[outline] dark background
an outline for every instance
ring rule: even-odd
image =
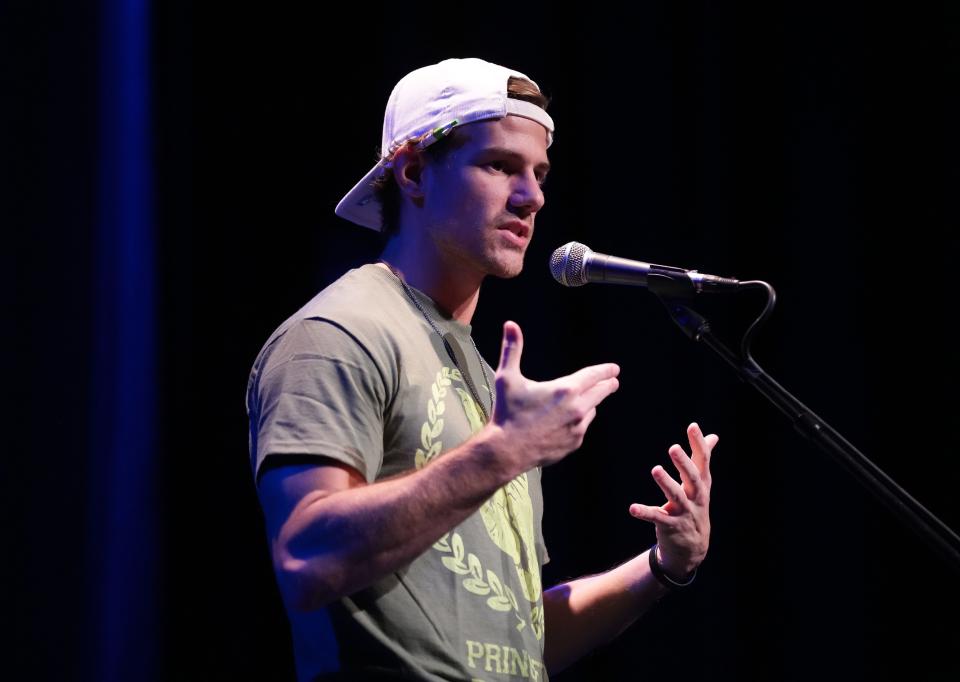
[[[607,569],[652,545],[654,529],[627,514],[629,503],[664,501],[649,473],[693,419],[721,437],[713,462],[712,544],[693,589],[665,599],[621,637],[560,675],[562,680],[956,680],[959,675],[958,575],[704,348],[686,340],[649,292],[623,287],[564,289],[550,279],[546,265],[551,250],[573,239],[612,254],[774,284],[779,305],[753,346],[759,363],[953,528],[957,528],[956,352],[951,349],[957,224],[960,11],[956,4],[644,2],[630,7],[523,3],[482,5],[248,4],[105,0],[102,4],[11,2],[2,18],[2,214],[8,369],[4,479],[4,618],[15,631],[1,664],[34,680],[293,680],[289,635],[273,579],[247,455],[244,391],[251,362],[271,331],[327,282],[377,256],[377,235],[336,218],[332,208],[375,160],[386,97],[405,72],[450,56],[479,56],[529,74],[550,97],[557,128],[546,200],[524,271],[516,280],[486,282],[473,324],[478,347],[496,365],[503,320],[515,319],[525,331],[524,373],[545,380],[599,361],[621,364],[621,390],[604,403],[582,449],[545,473],[546,584]],[[698,300],[719,335],[732,347],[763,306],[762,295]]]

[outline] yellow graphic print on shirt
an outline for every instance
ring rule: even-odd
[[[481,507],[480,512],[489,535],[495,544],[513,559],[525,597],[528,601],[535,602],[540,598],[541,590],[539,563],[535,553],[535,543],[533,535],[533,507],[526,474],[522,474],[499,490]],[[462,388],[454,387],[459,396],[473,433],[477,433],[484,425],[471,394]]]
[[[530,625],[537,639],[541,639],[543,632],[543,609],[539,604],[542,594],[539,562],[535,553],[533,508],[527,476],[525,472],[497,491],[480,509],[481,517],[492,542],[513,560],[524,598],[535,605],[530,612]],[[497,611],[513,611],[517,621],[517,629],[522,631],[528,624],[514,591],[491,570],[484,570],[479,558],[464,547],[462,537],[454,531],[445,535],[432,547],[444,554],[442,561],[446,568],[464,577],[462,585],[471,593],[487,597],[487,605]],[[459,398],[474,434],[484,426],[476,405],[470,393],[461,386],[465,383],[459,370],[443,367],[431,387],[431,395],[427,405],[428,420],[421,427],[421,447],[416,450],[415,461],[419,470],[442,451],[442,436],[448,391],[451,387]]]

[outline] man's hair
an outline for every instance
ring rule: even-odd
[[[382,234],[385,241],[398,232],[399,224],[400,192],[391,169],[374,182],[373,188],[381,206],[382,226]],[[512,76],[508,80],[507,94],[510,98],[522,100],[533,103],[546,111],[550,100],[529,80]],[[464,143],[458,136],[459,128],[454,128],[450,134],[426,148],[423,153],[429,163],[436,164],[441,163],[449,152],[455,150]],[[419,140],[409,140],[398,148],[391,157],[395,156],[397,152],[406,147],[415,145]],[[376,160],[381,159],[382,149],[377,154]]]

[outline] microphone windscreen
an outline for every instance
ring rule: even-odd
[[[551,273],[555,280],[565,286],[575,287],[585,285],[587,281],[584,265],[586,255],[590,252],[589,248],[578,242],[570,242],[558,248],[552,254],[550,260],[550,267]]]

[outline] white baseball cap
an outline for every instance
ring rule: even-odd
[[[503,118],[507,115],[521,116],[539,122],[547,131],[547,147],[553,142],[554,122],[545,110],[530,102],[508,97],[507,90],[509,77],[514,76],[536,83],[522,73],[477,58],[449,59],[413,71],[402,78],[393,89],[385,109],[381,149],[382,158],[338,203],[335,214],[354,223],[378,231],[382,230],[381,206],[372,184],[391,167],[390,156],[408,140],[423,138],[416,148],[423,149],[443,137],[455,127],[482,120]]]

